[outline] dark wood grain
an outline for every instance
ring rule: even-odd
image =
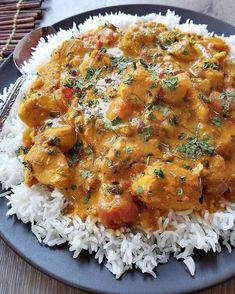
[[[60,20],[66,17],[89,10],[106,6],[125,4],[143,3],[172,5],[185,8],[186,7],[196,11],[208,14],[216,17],[234,25],[235,27],[235,0],[229,0],[224,1],[220,0],[182,0],[144,1],[146,0],[139,1],[135,0],[131,1],[123,0],[101,0],[97,1],[91,0],[47,0],[44,5],[45,11],[42,25],[46,25]],[[71,288],[48,277],[32,267],[15,254],[1,239],[0,241],[0,262],[1,266],[0,271],[0,294],[85,294],[85,292]],[[235,279],[234,279],[216,287],[200,292],[200,294],[230,294],[235,293]],[[66,9],[63,8],[66,2]]]

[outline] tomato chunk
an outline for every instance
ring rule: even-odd
[[[73,88],[65,87],[64,87],[62,91],[63,91],[64,98],[69,99],[71,99],[74,93],[74,89]]]
[[[105,227],[112,229],[117,229],[123,226],[133,223],[136,219],[138,215],[138,209],[136,204],[131,200],[124,198],[124,199],[119,196],[115,196],[113,200],[110,202],[103,201],[101,202],[98,210],[98,214],[101,222]]]

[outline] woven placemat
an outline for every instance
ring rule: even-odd
[[[41,5],[44,0],[0,0],[0,65],[8,55],[11,54],[18,42],[24,35],[28,33],[34,29],[37,22],[42,16],[42,10]]]

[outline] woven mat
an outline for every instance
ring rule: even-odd
[[[28,33],[34,29],[37,22],[42,16],[42,10],[41,5],[44,0],[0,0],[0,65],[7,56],[11,54],[18,42],[24,35]]]

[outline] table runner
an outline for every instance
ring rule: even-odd
[[[44,0],[1,0],[0,3],[0,65],[4,60],[14,49],[20,39],[26,34],[34,29],[37,22],[42,16],[42,10],[41,5]]]

